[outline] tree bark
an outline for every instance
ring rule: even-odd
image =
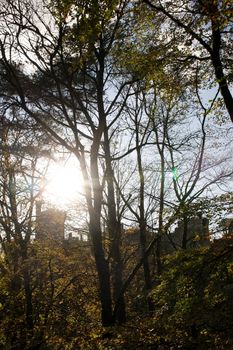
[[[220,19],[221,20],[218,8],[218,2],[213,0],[211,1],[209,6],[207,6],[208,11],[204,10],[204,14],[210,18],[212,30],[212,46],[208,43],[197,33],[189,26],[181,20],[177,18],[171,13],[167,11],[164,7],[160,5],[156,5],[149,0],[143,0],[144,3],[154,10],[162,13],[165,15],[178,26],[186,31],[186,33],[190,35],[200,43],[203,47],[210,54],[210,58],[215,72],[215,76],[221,92],[224,102],[226,108],[232,122],[233,122],[233,97],[230,91],[228,83],[224,73],[224,71],[220,53],[221,49],[221,33],[219,23]]]
[[[152,287],[150,270],[149,259],[145,253],[147,248],[146,228],[145,207],[145,178],[143,169],[141,149],[140,145],[139,134],[139,123],[137,113],[136,116],[135,122],[136,142],[137,164],[140,184],[139,195],[139,232],[140,238],[141,256],[143,260],[144,282],[146,291],[149,291]],[[150,311],[152,308],[152,304],[148,298],[148,307]]]
[[[215,71],[215,75],[226,107],[229,114],[232,122],[233,122],[233,98],[229,89],[228,85],[227,80],[224,74],[222,62],[220,54],[221,50],[221,33],[218,24],[213,18],[211,22],[212,26],[212,49],[211,58],[213,66]],[[217,4],[215,7],[217,8]]]
[[[93,206],[89,208],[89,217],[90,215],[89,229],[93,244],[93,248],[95,259],[98,276],[101,307],[102,326],[111,326],[113,322],[112,311],[111,284],[110,277],[109,264],[105,256],[104,251],[102,239],[101,220],[102,191],[99,179],[98,164],[98,154],[100,135],[92,144],[91,151],[90,164],[92,184],[93,190]]]
[[[25,295],[25,307],[26,321],[28,333],[29,338],[33,336],[34,321],[33,318],[33,311],[32,294],[31,279],[28,262],[28,251],[27,242],[21,241],[20,244],[21,254],[23,266],[23,283]]]
[[[183,217],[183,230],[182,245],[182,249],[186,249],[187,247],[188,231],[188,219],[186,214],[184,214]]]
[[[101,306],[101,315],[102,325],[107,327],[113,325],[112,308],[112,303],[110,283],[110,276],[109,265],[104,255],[101,238],[101,231],[99,223],[99,219],[93,216],[94,217],[90,217],[89,230],[90,228],[90,235],[92,239],[93,244],[93,248],[95,259],[98,276],[99,284],[99,291]]]
[[[115,316],[115,319],[118,324],[123,324],[126,320],[126,314],[125,307],[124,294],[120,294],[122,289],[123,283],[123,265],[121,257],[120,247],[121,239],[121,226],[119,220],[117,218],[115,197],[114,184],[114,175],[111,160],[110,147],[107,126],[105,123],[104,141],[104,145],[106,166],[107,190],[108,216],[108,224],[109,236],[111,243],[110,254],[110,258],[112,258],[112,272],[113,290],[113,294],[114,304],[118,303],[117,312]]]

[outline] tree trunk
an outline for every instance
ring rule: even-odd
[[[105,139],[104,145],[106,165],[107,189],[108,216],[108,223],[109,237],[111,242],[111,246],[110,251],[112,263],[112,272],[113,292],[113,296],[116,310],[115,319],[118,324],[122,324],[126,321],[126,317],[124,296],[121,292],[123,284],[123,266],[122,262],[120,249],[121,237],[121,226],[119,220],[119,218],[117,219],[116,207],[114,185],[114,175],[111,162],[111,158],[109,140],[107,127],[105,124],[104,141]],[[118,304],[116,308],[116,303]]]
[[[22,241],[20,244],[22,260],[23,268],[23,281],[25,297],[25,307],[26,321],[28,333],[29,338],[33,336],[34,321],[33,320],[33,312],[32,293],[31,280],[28,262],[27,243],[27,242]]]
[[[148,291],[152,288],[149,260],[149,257],[145,254],[147,246],[146,231],[145,205],[145,180],[143,167],[141,150],[140,145],[140,139],[139,123],[137,114],[136,113],[135,120],[136,143],[137,162],[138,172],[140,181],[139,198],[139,227],[141,255],[143,262],[144,282],[145,290]],[[152,311],[152,304],[149,297],[147,301],[148,305],[148,309]]]
[[[229,89],[228,84],[226,78],[224,74],[222,63],[220,55],[221,41],[221,36],[219,28],[216,28],[216,24],[212,22],[212,35],[213,45],[211,57],[215,72],[215,73],[224,102],[231,119],[232,123],[233,121],[233,98]]]
[[[110,277],[109,264],[105,256],[103,245],[103,240],[101,226],[101,214],[102,198],[103,194],[102,187],[100,184],[98,166],[98,157],[99,141],[101,136],[101,132],[98,132],[91,148],[90,162],[91,178],[93,194],[93,202],[91,205],[92,199],[88,197],[92,195],[87,191],[87,201],[90,219],[89,226],[90,235],[92,240],[95,259],[98,276],[101,307],[102,325],[105,326],[111,326],[113,321],[112,312],[111,284]]]
[[[186,249],[187,247],[188,231],[188,220],[187,215],[184,215],[183,218],[183,230],[182,245],[182,249]]]
[[[93,213],[90,218],[89,228],[90,230],[90,235],[92,239],[93,244],[93,248],[95,259],[98,276],[99,284],[99,288],[101,307],[101,317],[103,326],[110,326],[113,324],[112,311],[112,304],[110,282],[110,274],[108,261],[105,258],[102,243],[100,223],[99,217],[95,217],[95,214]]]

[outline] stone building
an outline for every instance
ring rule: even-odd
[[[185,242],[186,248],[191,248],[195,247],[206,246],[210,244],[209,229],[209,220],[200,216],[195,216],[188,219],[187,224],[186,234],[186,238]],[[162,249],[164,253],[170,253],[175,250],[183,248],[184,231],[185,233],[184,225],[184,221],[180,220],[177,224],[177,226],[172,234],[162,237]]]
[[[63,211],[57,209],[51,208],[45,210],[41,210],[41,206],[40,202],[37,206],[36,219],[36,237],[34,237],[38,240],[50,240],[63,241],[64,239],[65,221],[66,217],[66,213]]]

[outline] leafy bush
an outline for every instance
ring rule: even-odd
[[[232,313],[233,311],[233,248],[230,240],[219,240],[214,243],[208,248],[203,248],[184,251],[180,251],[171,256],[167,257],[165,263],[165,271],[161,277],[160,284],[152,291],[152,296],[156,309],[154,316],[154,320],[157,331],[168,343],[174,344],[178,347],[183,347],[203,349],[232,349],[233,345],[232,329],[233,325]]]

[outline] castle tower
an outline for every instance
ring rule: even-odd
[[[36,220],[37,224],[36,235],[36,239],[41,240],[50,240],[63,241],[64,237],[64,228],[66,216],[66,212],[56,209],[50,208],[46,210],[41,211],[41,209],[37,208],[37,216]]]

